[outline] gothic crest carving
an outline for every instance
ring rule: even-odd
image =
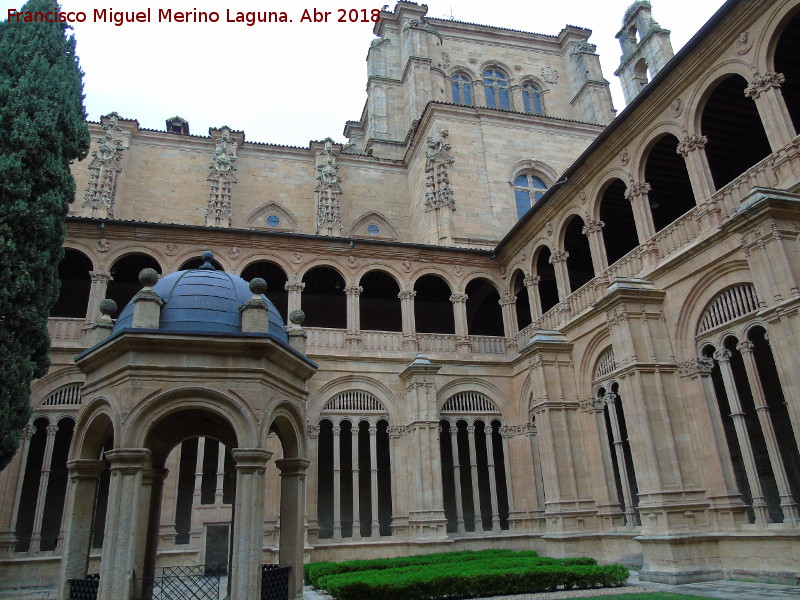
[[[574,49],[574,53],[588,53],[592,54],[596,52],[597,48],[595,44],[590,43],[586,40],[581,40],[575,43]]]
[[[105,238],[101,238],[96,244],[96,248],[99,252],[104,253],[109,251],[111,247],[111,242]]]
[[[316,180],[317,184],[315,189],[317,213],[316,233],[320,235],[340,236],[342,231],[340,197],[342,191],[339,184],[342,180],[339,174],[339,168],[336,163],[336,153],[333,149],[333,141],[329,138],[324,141],[324,148],[317,153]]]
[[[736,50],[738,54],[742,55],[747,53],[751,48],[753,44],[754,40],[754,36],[748,31],[744,31],[738,36],[736,43]]]
[[[236,152],[238,144],[231,134],[231,129],[225,126],[221,128],[221,135],[215,139],[215,149],[209,168],[210,173],[207,178],[210,184],[210,193],[205,218],[205,226],[232,227],[232,194],[233,184],[237,182],[235,175],[236,168],[235,163],[237,159]]]
[[[171,242],[166,244],[165,248],[165,253],[169,256],[174,256],[178,253],[179,249],[178,245],[174,243]]]
[[[625,166],[629,163],[630,159],[630,155],[628,150],[629,149],[625,148],[621,151],[620,156],[620,161],[623,166]]]
[[[122,130],[118,127],[119,119],[115,112],[101,118],[104,136],[98,139],[99,145],[97,150],[92,153],[92,161],[89,165],[90,177],[81,207],[91,206],[91,217],[105,217],[110,219],[114,218],[115,198],[118,174],[122,172],[122,153],[125,148],[121,140],[113,138]],[[100,210],[105,210],[105,215],[100,214]]]
[[[542,79],[546,82],[552,84],[557,84],[559,77],[558,71],[553,68],[549,66],[541,67],[540,71]]]
[[[412,264],[411,262],[406,260],[401,263],[401,269],[406,273],[410,273],[412,269]]]
[[[450,154],[451,146],[445,141],[449,134],[446,129],[440,133],[433,131],[426,141],[425,192],[424,191],[425,213],[445,206],[455,211],[455,205],[453,192],[450,186],[448,167],[456,161]]]
[[[683,102],[681,98],[677,97],[671,102],[670,107],[670,113],[672,117],[678,117],[682,113],[683,107]]]

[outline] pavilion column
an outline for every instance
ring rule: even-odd
[[[151,578],[155,576],[155,572],[159,542],[158,535],[160,520],[164,483],[169,471],[165,469],[156,468],[143,471],[142,483],[145,492],[141,494],[142,504],[142,515],[149,515],[148,528],[138,539],[136,565],[143,565],[140,577]],[[152,594],[153,581],[141,580],[141,587],[133,586],[139,598],[149,598]]]
[[[340,436],[341,428],[338,423],[333,426],[333,525],[333,540],[340,540],[342,536],[341,519],[341,443]]]
[[[306,427],[308,443],[308,456],[311,461],[306,473],[307,488],[306,499],[306,520],[308,524],[309,535],[312,545],[318,537],[319,526],[318,523],[318,485],[319,473],[318,469],[319,451],[319,435],[320,429],[319,425],[309,425]]]
[[[608,266],[602,234],[602,230],[605,225],[604,221],[588,219],[582,229],[582,233],[587,236],[590,248],[591,257],[595,274],[601,274]]]
[[[363,286],[348,286],[344,291],[347,297],[347,327],[348,331],[346,336],[347,346],[349,350],[358,351],[361,347],[360,320],[360,294],[363,290]]]
[[[764,74],[754,73],[752,79],[744,92],[745,96],[753,99],[759,114],[773,153],[789,144],[796,135],[795,129],[780,88],[786,77],[780,73],[765,72]]]
[[[497,488],[495,474],[494,453],[493,449],[492,428],[490,423],[484,424],[484,431],[486,444],[487,466],[490,488],[491,518],[493,532],[500,532],[499,504],[498,506]]]
[[[468,336],[468,330],[466,306],[466,302],[468,298],[467,294],[456,293],[451,295],[449,299],[453,305],[457,353],[460,358],[468,358],[471,353],[471,343]]]
[[[19,454],[19,469],[17,475],[17,483],[14,489],[14,503],[12,509],[8,532],[3,534],[8,536],[1,544],[8,547],[12,552],[16,542],[16,527],[22,495],[22,488],[26,472],[31,439],[35,433],[36,429],[32,423],[28,423],[22,430],[20,436],[21,442],[21,446]]]
[[[501,307],[504,330],[505,337],[508,339],[515,339],[519,331],[516,312],[515,308],[517,299],[515,295],[511,294],[506,294],[498,300]]]
[[[284,288],[287,292],[287,327],[291,326],[288,320],[289,316],[295,311],[301,309],[301,294],[305,287],[305,282],[297,281],[292,282],[288,281],[284,284]]]
[[[769,522],[768,509],[761,486],[750,440],[741,403],[735,383],[730,362],[731,352],[726,349],[714,352],[714,358],[719,364],[721,374],[726,395],[730,405],[731,415],[734,425],[750,490],[756,524],[764,526]]]
[[[528,292],[528,298],[532,321],[536,321],[542,314],[541,301],[539,291],[539,284],[542,278],[538,275],[528,275],[524,277],[523,282]]]
[[[92,537],[92,529],[99,476],[107,466],[105,460],[77,459],[68,462],[69,482],[68,501],[65,507],[64,520],[66,529],[63,543],[58,595],[58,600],[70,600],[70,588],[69,579],[82,579],[86,577],[88,568]]]
[[[273,454],[269,451],[259,448],[236,448],[232,450],[236,471],[236,486],[229,588],[231,600],[248,600],[260,597],[263,536],[264,491],[264,475],[267,463]],[[282,514],[281,527],[281,535],[283,536],[284,523]],[[291,531],[293,523],[287,522],[286,527]]]
[[[222,442],[218,442],[218,452],[216,476],[215,497],[215,505],[223,505],[224,487],[224,471],[226,448]]]
[[[483,522],[481,512],[479,487],[478,482],[478,470],[476,448],[475,438],[476,432],[474,422],[468,425],[466,429],[468,438],[468,442],[470,461],[470,472],[472,485],[473,499],[474,525],[474,531],[477,532],[480,525],[481,530],[486,531]]]
[[[784,517],[784,522],[795,524],[800,523],[800,516],[797,505],[794,501],[777,438],[770,415],[765,394],[757,368],[754,353],[754,343],[749,340],[740,341],[737,347],[743,357],[749,385],[755,403],[756,411],[764,437],[770,461],[780,496],[780,504]]]
[[[289,592],[288,599],[293,600],[302,600],[303,596],[304,521],[305,517],[305,487],[306,473],[311,461],[301,458],[286,458],[275,461],[281,476],[280,520],[281,526],[280,535],[279,560],[280,566],[292,566],[289,576]]]
[[[351,427],[351,441],[352,493],[352,516],[353,514],[351,537],[354,539],[360,539],[361,535],[360,518],[359,493],[359,424],[354,421]]]
[[[89,273],[91,283],[86,317],[87,324],[96,322],[100,317],[99,305],[102,300],[106,298],[108,285],[113,279],[109,272],[103,271],[93,271]],[[120,309],[124,307],[117,307]]]
[[[561,302],[571,293],[570,288],[567,261],[570,252],[557,250],[552,252],[548,262],[553,266],[555,273],[559,299]]]
[[[378,481],[377,476],[378,472],[377,461],[377,428],[375,424],[371,422],[369,424],[370,456],[370,474],[371,496],[371,536],[377,539],[380,535],[380,531],[378,513]]]
[[[612,443],[615,453],[620,477],[624,503],[624,512],[627,526],[630,527],[636,525],[636,512],[633,506],[633,495],[631,487],[623,445],[624,441],[621,436],[621,430],[616,409],[617,394],[608,391],[603,398],[607,405],[612,434]]]
[[[142,578],[142,565],[137,563],[137,550],[140,546],[140,537],[146,535],[147,523],[147,516],[142,514],[144,494],[150,489],[143,484],[144,473],[150,461],[150,450],[143,448],[118,448],[106,452],[106,458],[110,461],[111,477],[101,564],[98,600],[131,600],[135,587],[135,578]]]
[[[43,458],[33,523],[29,549],[30,552],[39,553],[41,544],[41,531],[43,515],[52,463],[52,457],[55,438],[58,431],[58,427],[55,423],[47,426],[46,430],[47,434],[45,449]]]
[[[450,421],[451,450],[453,467],[454,488],[455,492],[457,532],[461,535],[465,533],[463,504],[461,484],[457,432],[457,421]]]
[[[405,289],[398,292],[398,297],[401,301],[402,337],[403,335],[403,351],[417,352],[417,345],[415,323],[414,302],[417,292],[412,289]]]
[[[193,494],[193,506],[199,506],[201,503],[202,488],[203,466],[205,447],[206,438],[202,436],[198,438],[195,473],[195,482]]]

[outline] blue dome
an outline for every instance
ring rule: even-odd
[[[220,333],[241,334],[241,315],[239,308],[253,296],[248,283],[240,277],[226,272],[207,269],[192,269],[173,273],[162,277],[152,288],[165,302],[161,309],[159,330],[185,333],[208,334]],[[289,342],[282,317],[271,301],[262,295],[267,304],[269,315],[268,334],[285,343]],[[116,333],[123,329],[132,327],[134,303],[130,301],[121,312],[112,333]]]

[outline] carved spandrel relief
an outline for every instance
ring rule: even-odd
[[[121,132],[118,115],[112,113],[101,118],[102,127],[105,133],[103,137],[98,138],[99,145],[97,150],[92,153],[92,160],[89,165],[90,177],[81,207],[91,206],[91,217],[114,218],[115,198],[118,174],[122,172],[122,154],[125,148],[122,140],[114,139],[115,135]]]
[[[443,206],[455,211],[455,205],[453,191],[450,186],[448,167],[456,161],[450,153],[451,145],[444,140],[450,135],[446,129],[440,133],[434,132],[427,139],[426,144],[425,189],[424,195],[425,207],[425,212],[439,209]]]
[[[210,192],[205,219],[205,226],[232,227],[232,194],[233,184],[237,182],[235,175],[236,168],[235,163],[237,159],[236,153],[238,144],[231,134],[230,128],[222,127],[220,136],[215,139],[215,150],[209,168],[210,172],[206,180],[210,182]]]
[[[320,235],[340,236],[342,230],[340,197],[342,193],[340,184],[342,180],[339,174],[339,168],[336,163],[336,153],[333,148],[333,141],[329,138],[324,141],[324,148],[317,153],[316,180],[317,184],[315,190],[317,214],[316,225],[316,233]]]

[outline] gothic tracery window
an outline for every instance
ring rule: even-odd
[[[522,91],[524,107],[525,112],[530,114],[543,115],[544,113],[542,99],[542,93],[538,86],[530,82],[527,82],[521,86]]]
[[[547,190],[547,185],[538,177],[529,172],[520,174],[515,178],[513,186],[518,219],[522,217],[544,194]]]
[[[469,106],[473,105],[472,97],[471,80],[465,75],[460,73],[455,75],[451,79],[451,86],[453,103]]]
[[[483,78],[486,101],[486,106],[490,108],[498,108],[506,110],[510,110],[510,103],[508,91],[508,82],[504,73],[495,68],[487,68],[483,74]]]

